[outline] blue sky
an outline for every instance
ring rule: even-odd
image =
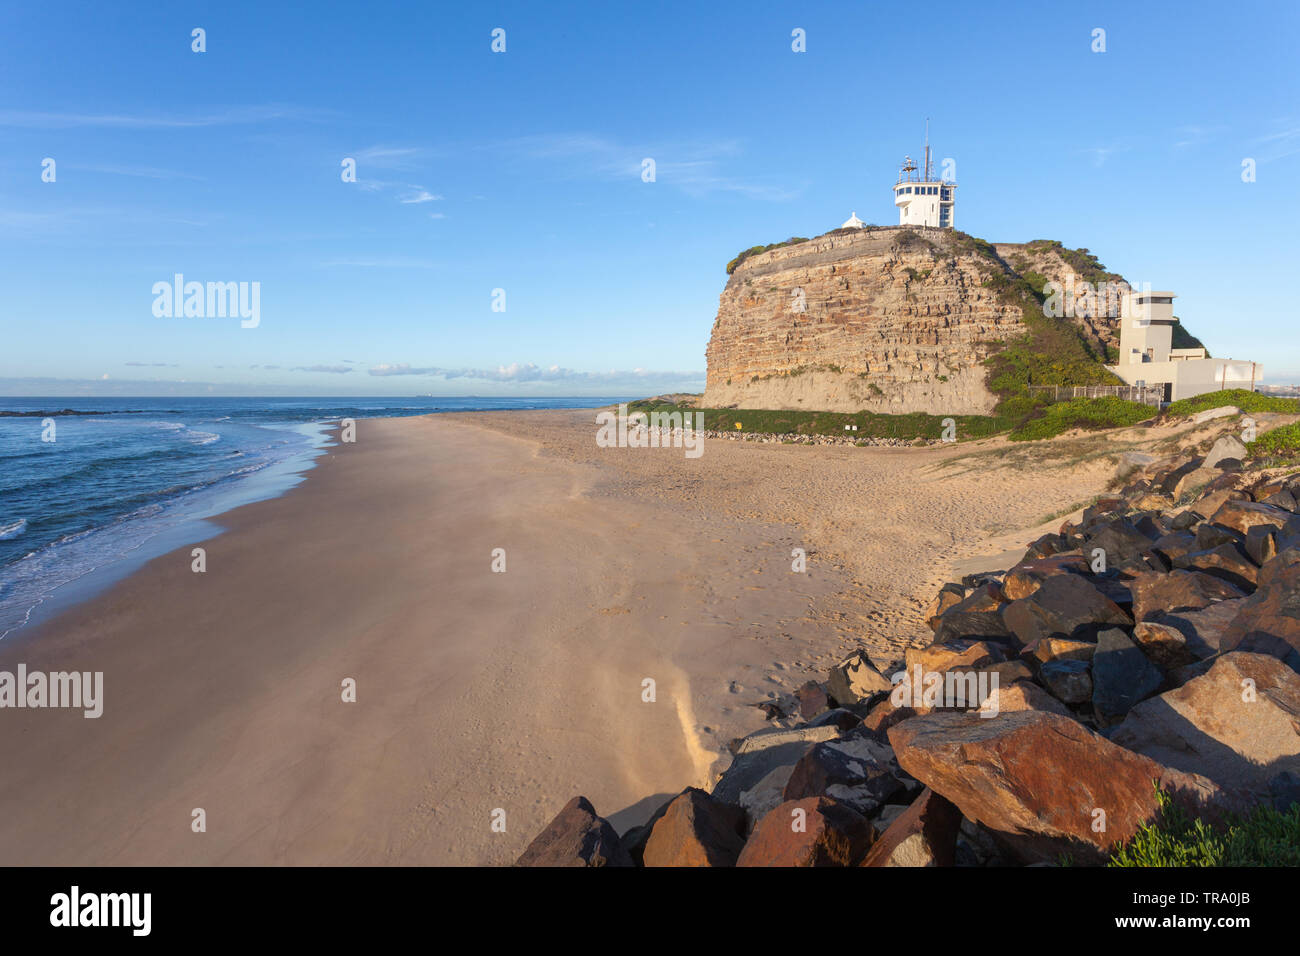
[[[1268,382],[1300,381],[1294,281],[1300,201],[1300,81],[1295,56],[1300,16],[1296,3],[927,4],[911,12],[878,4],[326,4],[305,6],[228,2],[208,4],[7,4],[0,15],[0,393],[19,394],[581,395],[702,388],[705,349],[729,259],[746,246],[834,229],[854,211],[867,222],[896,223],[890,188],[904,153],[918,154],[927,116],[936,157],[955,160],[958,228],[995,242],[1050,238],[1091,249],[1111,270],[1178,294],[1177,314],[1218,355],[1263,361]],[[155,318],[152,285],[179,272],[188,280],[260,282],[260,325],[248,330],[230,318]],[[343,158],[357,159],[358,183],[340,181]],[[491,52],[491,30],[506,29],[506,53]],[[207,52],[191,52],[192,28],[205,29]],[[791,51],[792,29],[806,30],[807,53]],[[43,158],[56,160],[56,182],[41,182]],[[1106,30],[1106,53],[1091,51],[1093,29]],[[656,182],[641,181],[643,158],[656,160]],[[1241,181],[1244,158],[1256,160],[1256,182]],[[505,289],[505,312],[491,311],[496,288]]]

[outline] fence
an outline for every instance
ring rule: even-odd
[[[1040,392],[1050,394],[1050,401],[1054,402],[1078,398],[1091,398],[1114,397],[1158,407],[1164,402],[1165,388],[1163,384],[1140,386],[1121,386],[1105,385],[1083,386],[1061,386],[1057,385],[1027,386],[1031,392]]]

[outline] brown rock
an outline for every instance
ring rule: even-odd
[[[1047,662],[1040,669],[1040,680],[1055,697],[1065,703],[1078,705],[1091,700],[1094,690],[1088,663],[1082,660],[1064,659]]]
[[[1020,564],[1008,572],[1003,583],[1003,594],[1009,600],[1017,600],[1025,598],[1035,592],[1046,578],[1064,573],[1086,574],[1090,568],[1080,552],[1067,552]]]
[[[1023,649],[1022,654],[1036,660],[1041,664],[1056,660],[1071,660],[1090,661],[1096,650],[1096,641],[1082,641],[1065,638],[1044,637],[1038,639]]]
[[[689,788],[672,801],[662,817],[654,826],[644,851],[644,865],[648,867],[710,867],[734,865],[744,843],[745,813],[741,807],[713,800],[706,792],[695,788]]]
[[[868,867],[946,867],[955,865],[956,841],[962,818],[960,811],[948,801],[927,787],[903,813],[895,817],[868,852],[862,864]]]
[[[1282,560],[1290,552],[1281,554],[1261,570],[1260,579],[1269,581],[1253,595],[1242,602],[1237,615],[1223,633],[1219,648],[1224,652],[1244,647],[1248,638],[1272,638],[1271,652],[1288,658],[1292,650],[1300,654],[1300,561],[1285,564]],[[1253,647],[1263,649],[1270,645],[1258,641]]]
[[[1148,659],[1163,669],[1173,669],[1193,662],[1199,658],[1188,649],[1186,636],[1178,629],[1169,625],[1153,622],[1140,622],[1135,625],[1134,640]]]
[[[1257,567],[1237,550],[1236,545],[1224,543],[1210,550],[1191,552],[1173,561],[1176,568],[1198,571],[1223,579],[1248,594],[1255,590],[1258,571]]]
[[[1018,680],[1006,685],[999,683],[995,694],[990,694],[979,712],[997,714],[1028,710],[1037,710],[1071,716],[1069,710],[1059,701],[1030,680]]]
[[[787,801],[827,795],[858,804],[860,809],[873,810],[900,792],[904,787],[894,772],[896,768],[889,747],[868,734],[814,745],[797,763],[783,790],[783,799]],[[851,795],[835,788],[858,791]]]
[[[1198,610],[1218,601],[1244,597],[1244,592],[1227,582],[1200,572],[1179,569],[1164,575],[1153,572],[1136,576],[1131,582],[1134,598],[1134,620],[1139,621],[1156,619],[1159,615],[1188,610]]]
[[[950,583],[944,585],[936,596],[927,613],[927,620],[932,631],[937,629],[941,615],[962,601],[965,595],[965,588],[959,584]]]
[[[1110,629],[1098,635],[1097,649],[1091,664],[1091,675],[1093,686],[1092,702],[1094,715],[1103,725],[1113,724],[1122,718],[1132,707],[1158,690],[1163,681],[1163,674],[1120,629]]]
[[[1003,647],[995,643],[967,639],[951,641],[945,644],[934,644],[921,648],[909,647],[905,652],[906,671],[910,674],[919,665],[925,673],[942,672],[954,669],[975,669],[1006,661],[1006,655]]]
[[[530,844],[516,862],[517,867],[570,867],[633,866],[633,861],[620,844],[618,835],[607,821],[597,815],[591,803],[581,795],[571,800]]]
[[[864,651],[859,650],[847,658],[830,671],[827,688],[830,696],[842,707],[866,701],[878,693],[887,692],[892,688],[889,679],[878,671]]]
[[[1102,629],[1112,626],[1129,626],[1132,622],[1126,613],[1114,602],[1107,598],[1087,580],[1076,574],[1063,574],[1045,579],[1039,589],[1026,598],[1011,602],[1003,609],[1003,619],[1006,625],[1023,644],[1028,645],[1041,638],[1059,636],[1081,639],[1093,638]]]
[[[759,821],[739,857],[737,866],[796,867],[845,867],[858,865],[877,837],[874,827],[860,814],[835,800],[822,796],[789,801],[774,808]]]
[[[829,709],[829,700],[825,686],[818,682],[809,680],[795,691],[795,696],[799,703],[799,711],[801,716],[806,719],[812,718]]]
[[[1223,787],[1245,787],[1262,795],[1268,791],[1270,780],[1281,772],[1300,772],[1300,676],[1274,657],[1234,651],[1216,659],[1207,672],[1170,691],[1136,705],[1111,735],[1111,741],[1175,769],[1203,775]]]
[[[1118,746],[1064,716],[1036,711],[1021,711],[986,720],[969,714],[939,713],[913,718],[890,729],[889,736],[902,769],[956,805],[963,815],[993,831],[1010,851],[1024,862],[1055,861],[1061,853],[1070,853],[1077,862],[1099,861],[1112,844],[1128,839],[1158,811],[1153,782],[1197,806],[1222,795],[1209,780],[1171,769]],[[1099,812],[1104,810],[1104,830],[1093,829]]]
[[[1245,536],[1251,528],[1261,526],[1272,527],[1279,532],[1297,519],[1290,511],[1267,504],[1240,500],[1230,500],[1223,503],[1215,512],[1211,519],[1216,524],[1230,528]]]

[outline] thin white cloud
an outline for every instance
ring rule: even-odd
[[[415,194],[400,198],[400,202],[404,204],[417,204],[442,200],[443,196],[433,194],[424,189],[420,189]]]
[[[187,116],[116,113],[97,114],[12,110],[0,110],[0,127],[17,127],[51,129],[89,127],[129,129],[177,129],[261,123],[274,120],[320,118],[328,114],[324,111],[284,105],[263,105],[228,109],[221,112]]]
[[[311,366],[301,366],[292,368],[291,371],[299,371],[319,373],[342,374],[351,372],[353,370],[350,366],[344,365],[313,365]]]
[[[656,371],[638,368],[630,370],[609,370],[604,372],[582,371],[565,368],[558,365],[540,366],[534,363],[514,363],[493,368],[449,368],[412,366],[406,363],[373,365],[368,370],[368,374],[381,377],[398,376],[413,376],[436,377],[446,380],[469,379],[503,383],[562,382],[578,384],[633,385],[651,381],[688,386],[702,384],[705,376],[704,371]]]

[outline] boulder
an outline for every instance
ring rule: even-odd
[[[1233,529],[1228,528],[1210,521],[1206,521],[1197,526],[1195,533],[1195,550],[1209,550],[1224,544],[1235,545],[1244,544],[1245,536]]]
[[[889,738],[904,770],[957,806],[964,816],[985,826],[1022,862],[1053,862],[1066,852],[1077,862],[1099,862],[1112,844],[1132,838],[1139,826],[1155,817],[1158,807],[1153,781],[1195,809],[1222,796],[1210,780],[1169,768],[1108,741],[1069,718],[1039,711],[1020,711],[985,720],[969,714],[941,713],[915,717],[890,729]]]
[[[797,763],[784,788],[783,799],[789,801],[828,794],[849,803],[862,812],[873,812],[903,789],[889,746],[865,734],[813,746]]]
[[[1066,573],[1087,574],[1090,568],[1080,552],[1075,551],[1055,555],[1023,563],[1010,570],[1004,579],[1003,594],[1009,600],[1016,600],[1028,597],[1039,588],[1045,579],[1054,575]]]
[[[862,864],[868,867],[947,867],[955,864],[957,838],[963,816],[953,804],[927,787],[909,806],[893,819],[868,852]]]
[[[653,828],[644,850],[644,865],[648,867],[710,867],[734,865],[744,844],[745,812],[740,806],[715,800],[702,790],[689,788],[670,803],[663,815]]]
[[[1057,636],[1091,640],[1098,631],[1110,626],[1128,626],[1132,623],[1128,615],[1113,601],[1106,597],[1091,583],[1079,575],[1064,574],[1046,579],[1037,591],[1027,597],[1010,603],[1003,609],[1003,620],[1021,643],[1027,645],[1039,638]]]
[[[1004,641],[1014,640],[1012,633],[1004,622],[1002,614],[997,611],[969,611],[954,607],[941,616],[934,637],[934,643],[945,643],[952,640],[971,639],[985,639]]]
[[[597,815],[591,803],[581,795],[573,798],[529,845],[514,864],[523,867],[574,867],[633,866],[633,860],[620,844],[619,836],[609,823]]]
[[[1096,650],[1096,641],[1083,641],[1066,638],[1042,637],[1024,648],[1021,654],[1043,664],[1056,660],[1073,660],[1090,661]]]
[[[1205,457],[1202,467],[1207,468],[1216,467],[1227,458],[1239,462],[1246,456],[1246,445],[1234,435],[1225,435],[1215,442]]]
[[[965,589],[962,585],[955,583],[947,583],[941,588],[927,612],[927,620],[932,631],[937,629],[939,619],[943,613],[962,601],[965,595]]]
[[[754,789],[771,773],[781,767],[793,767],[813,743],[837,738],[841,732],[835,724],[820,727],[774,728],[756,732],[731,744],[733,760],[714,785],[712,797],[725,803],[739,803],[741,794]]]
[[[877,837],[877,831],[862,815],[832,799],[822,796],[789,801],[781,804],[769,812],[757,823],[736,864],[743,867],[845,867],[858,865]]]
[[[1300,652],[1300,561],[1284,564],[1281,559],[1287,556],[1287,551],[1271,561],[1260,573],[1261,586],[1254,595],[1241,602],[1240,609],[1223,633],[1219,648],[1225,652],[1241,647],[1248,638],[1271,638],[1273,642],[1259,642],[1255,647],[1272,646],[1270,653],[1285,657],[1292,651]]]
[[[1087,661],[1066,659],[1047,662],[1040,669],[1040,679],[1050,692],[1058,699],[1068,704],[1079,704],[1092,700],[1093,686],[1090,674],[1090,665]]]
[[[1196,611],[1181,611],[1159,615],[1157,619],[1158,623],[1173,627],[1182,633],[1186,640],[1186,648],[1196,659],[1205,659],[1220,651],[1222,637],[1240,610],[1244,598],[1219,601]]]
[[[997,714],[1028,710],[1039,710],[1070,716],[1070,711],[1059,701],[1030,680],[1018,680],[1005,685],[1000,683],[984,702],[979,711],[982,714]]]
[[[1133,637],[1136,644],[1149,660],[1162,669],[1169,670],[1189,664],[1197,660],[1198,656],[1188,648],[1188,640],[1182,631],[1168,624],[1152,622],[1140,622],[1135,625]]]
[[[1261,526],[1270,527],[1280,531],[1297,520],[1297,516],[1287,510],[1267,504],[1242,500],[1230,500],[1223,503],[1214,514],[1211,519],[1214,523],[1234,530],[1244,537],[1251,528]]]
[[[798,702],[800,716],[807,720],[829,709],[829,699],[826,687],[817,681],[811,680],[801,685],[795,692],[795,697]]]
[[[1232,584],[1201,572],[1178,569],[1166,574],[1152,572],[1135,576],[1131,582],[1134,598],[1134,621],[1155,620],[1159,615],[1204,608],[1218,601],[1245,597],[1244,593]]]
[[[924,673],[943,672],[954,669],[975,669],[1006,661],[1006,653],[1002,645],[985,641],[959,639],[943,644],[933,644],[922,648],[910,647],[905,651],[905,670],[911,675],[919,665]]]
[[[1174,567],[1188,570],[1199,571],[1224,580],[1249,594],[1255,590],[1258,571],[1258,567],[1240,553],[1234,544],[1225,543],[1208,550],[1195,551],[1180,557],[1174,561]]]
[[[1164,679],[1163,671],[1150,662],[1145,654],[1118,628],[1102,632],[1098,637],[1096,652],[1092,659],[1091,676],[1093,687],[1092,699],[1094,715],[1105,725],[1117,722],[1134,706],[1158,690]]]
[[[1082,551],[1083,555],[1090,561],[1094,558],[1094,551],[1098,549],[1104,551],[1107,565],[1119,565],[1126,561],[1139,558],[1143,553],[1151,549],[1159,534],[1151,535],[1142,532],[1127,518],[1115,518],[1098,526],[1087,535]]]
[[[1247,554],[1256,565],[1262,566],[1277,554],[1277,537],[1276,530],[1267,526],[1257,526],[1250,529],[1247,533],[1244,545]]]
[[[794,765],[783,765],[775,768],[750,789],[741,792],[737,803],[746,811],[747,830],[751,830],[758,820],[784,801],[784,790],[794,770]]]
[[[1172,564],[1180,557],[1200,549],[1196,535],[1186,530],[1174,530],[1156,540],[1152,549],[1156,553]]]
[[[876,694],[889,691],[892,687],[889,679],[878,671],[864,651],[859,650],[834,667],[830,672],[827,686],[830,695],[840,707],[866,702]]]
[[[1235,406],[1228,405],[1205,410],[1197,413],[1191,417],[1194,424],[1201,424],[1207,421],[1241,414],[1241,409]]]
[[[1233,651],[1217,658],[1207,672],[1174,689],[1136,705],[1110,736],[1112,742],[1149,757],[1169,767],[1203,775],[1222,787],[1242,787],[1264,795],[1279,772],[1300,773],[1300,676],[1274,657]]]

